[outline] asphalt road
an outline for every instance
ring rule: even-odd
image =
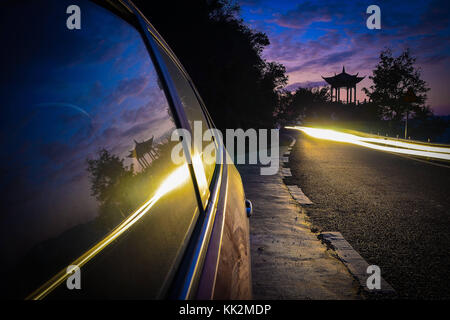
[[[403,156],[372,150],[362,147],[310,138],[299,132],[296,144],[291,152],[289,166],[293,175],[287,182],[297,184],[315,204],[306,209],[313,225],[321,231],[340,231],[345,238],[369,263],[378,265],[381,269],[382,276],[393,286],[400,298],[422,298],[431,299],[450,298],[450,168],[419,161]]]

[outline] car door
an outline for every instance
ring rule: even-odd
[[[218,136],[217,131],[212,130],[212,123],[188,75],[168,46],[151,25],[143,19],[142,23],[147,29],[150,40],[155,57],[159,62],[164,76],[170,90],[175,105],[185,117],[185,121],[189,136],[189,148],[188,152],[199,193],[199,200],[203,209],[188,250],[188,254],[184,257],[179,274],[176,280],[178,285],[173,288],[171,297],[181,299],[194,298],[204,267],[204,263],[215,221],[220,190],[222,186],[223,168],[221,158],[224,152],[218,152],[221,140]]]
[[[2,294],[9,298],[167,298],[186,256],[197,227],[210,198],[210,186],[216,165],[208,169],[206,165],[199,172],[187,158],[180,164],[171,162],[171,151],[178,142],[170,140],[173,130],[186,126],[183,114],[175,107],[160,66],[150,50],[151,45],[132,11],[118,2],[95,2],[84,0],[41,0],[32,2],[15,0],[2,3],[1,19],[14,33],[2,28],[2,40],[6,45],[0,54],[2,71],[0,91],[3,99],[0,118],[1,170],[4,178],[0,186],[2,195],[1,242],[2,259],[1,274],[8,280],[1,282]],[[77,6],[81,15],[80,28],[69,28],[67,22],[76,11],[69,11]],[[201,174],[204,184],[198,183]],[[208,234],[199,234],[207,240]],[[190,258],[188,265],[196,262]]]
[[[188,277],[184,274],[179,279],[183,285],[175,293],[174,297],[179,298],[218,299],[251,299],[252,295],[249,229],[249,223],[244,204],[245,198],[241,177],[233,164],[225,162],[225,152],[220,132],[213,130],[208,134],[208,130],[213,128],[212,122],[191,80],[179,61],[158,33],[147,21],[143,21],[143,25],[147,27],[152,41],[153,49],[164,70],[164,74],[178,106],[185,114],[188,121],[186,127],[190,127],[193,134],[200,134],[203,138],[209,137],[193,144],[190,154],[193,159],[201,159],[194,167],[196,178],[203,176],[206,183],[198,183],[202,203],[205,209],[198,224],[201,229],[200,235],[193,241],[192,251],[196,252],[186,264]],[[207,153],[208,146],[215,145],[215,152]]]

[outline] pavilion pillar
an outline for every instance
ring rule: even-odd
[[[357,99],[356,84],[363,80],[366,77],[358,77],[358,73],[354,75],[349,74],[345,72],[344,66],[340,74],[329,77],[321,77],[331,86],[331,101],[333,102],[344,103],[344,99],[341,100],[340,91],[341,93],[341,88],[345,88],[347,95],[346,104],[357,103]]]

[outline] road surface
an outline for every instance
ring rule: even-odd
[[[321,231],[340,231],[345,238],[369,263],[378,265],[381,269],[382,275],[396,290],[400,298],[450,298],[450,168],[380,151],[372,150],[363,147],[311,138],[298,132],[297,142],[292,151],[289,161],[293,177],[285,181],[290,184],[297,184],[315,204],[306,209],[314,226]]]

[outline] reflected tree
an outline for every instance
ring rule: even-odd
[[[87,161],[90,178],[92,195],[100,202],[100,211],[99,218],[108,225],[115,225],[118,219],[123,219],[129,211],[130,207],[129,191],[127,187],[131,185],[134,174],[134,170],[133,165],[127,166],[124,165],[124,160],[112,154],[105,149],[101,149],[98,154],[98,159],[88,159]]]
[[[151,197],[165,177],[169,175],[174,166],[169,165],[171,151],[175,143],[168,140],[159,144],[154,143],[153,137],[140,144],[141,147],[151,142],[151,148],[144,149],[139,151],[141,153],[139,157],[132,155],[136,150],[131,151],[127,158],[135,158],[141,166],[142,171],[135,171],[133,164],[126,166],[124,160],[105,149],[101,149],[95,159],[87,159],[87,171],[89,172],[91,187],[91,195],[95,197],[99,203],[99,214],[96,221],[111,229]],[[144,161],[143,156],[148,153],[148,158]]]

